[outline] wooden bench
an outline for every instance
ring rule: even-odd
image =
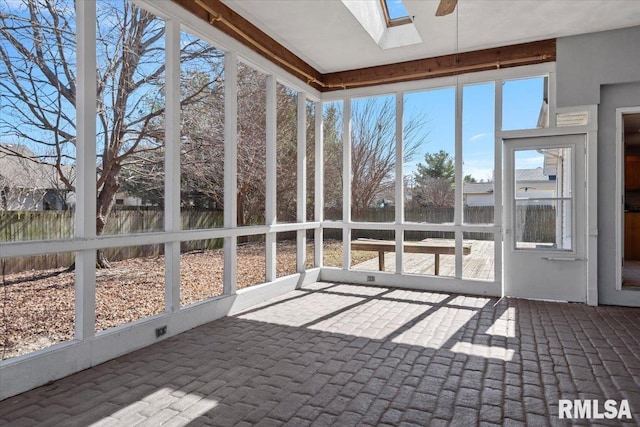
[[[426,240],[428,241],[410,242],[404,242],[404,253],[411,253],[434,254],[435,257],[434,266],[435,275],[439,275],[439,259],[441,254],[448,255],[455,255],[455,242],[450,240]],[[385,263],[384,258],[385,252],[396,252],[396,242],[388,240],[365,239],[363,238],[351,241],[351,250],[369,251],[378,252],[379,262],[379,271],[385,271]],[[463,255],[468,255],[471,251],[471,243],[462,243]]]

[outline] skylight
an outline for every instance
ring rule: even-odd
[[[413,18],[408,16],[408,12],[400,0],[340,0],[354,16],[365,30],[378,45],[381,49],[390,49],[422,43],[422,39],[413,22]],[[388,6],[392,8],[392,13],[393,19],[389,16]]]
[[[402,0],[381,0],[382,5],[385,15],[386,22],[388,27],[393,26],[407,24],[413,22],[407,11]]]

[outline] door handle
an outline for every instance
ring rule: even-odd
[[[551,257],[542,257],[543,260],[554,261],[581,261],[585,260],[583,258],[569,257],[553,257],[549,256]]]

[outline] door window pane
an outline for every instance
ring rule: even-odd
[[[572,250],[572,205],[571,200],[552,200],[529,199],[525,200],[517,200],[515,208],[515,249],[564,250]]]
[[[514,197],[515,201],[514,212],[515,249],[572,250],[573,221],[572,198],[572,149],[568,147],[542,149],[520,150],[514,152]]]

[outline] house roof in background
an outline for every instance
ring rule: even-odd
[[[463,187],[463,194],[492,194],[494,191],[494,182],[488,182],[486,183],[465,183]]]
[[[516,181],[525,182],[550,182],[555,183],[549,180],[549,177],[543,174],[543,168],[535,168],[533,169],[516,169],[515,174]],[[479,183],[465,183],[463,187],[463,194],[490,194],[494,192],[494,182],[481,182]]]
[[[540,168],[528,169],[515,169],[515,179],[518,181],[549,181],[549,176],[544,175],[543,168],[539,167]]]
[[[0,143],[0,187],[7,186],[11,188],[34,189],[40,190],[61,188],[57,172],[53,166],[41,163],[39,158],[27,147],[23,145]],[[73,168],[70,166],[63,166],[69,174],[73,173]]]

